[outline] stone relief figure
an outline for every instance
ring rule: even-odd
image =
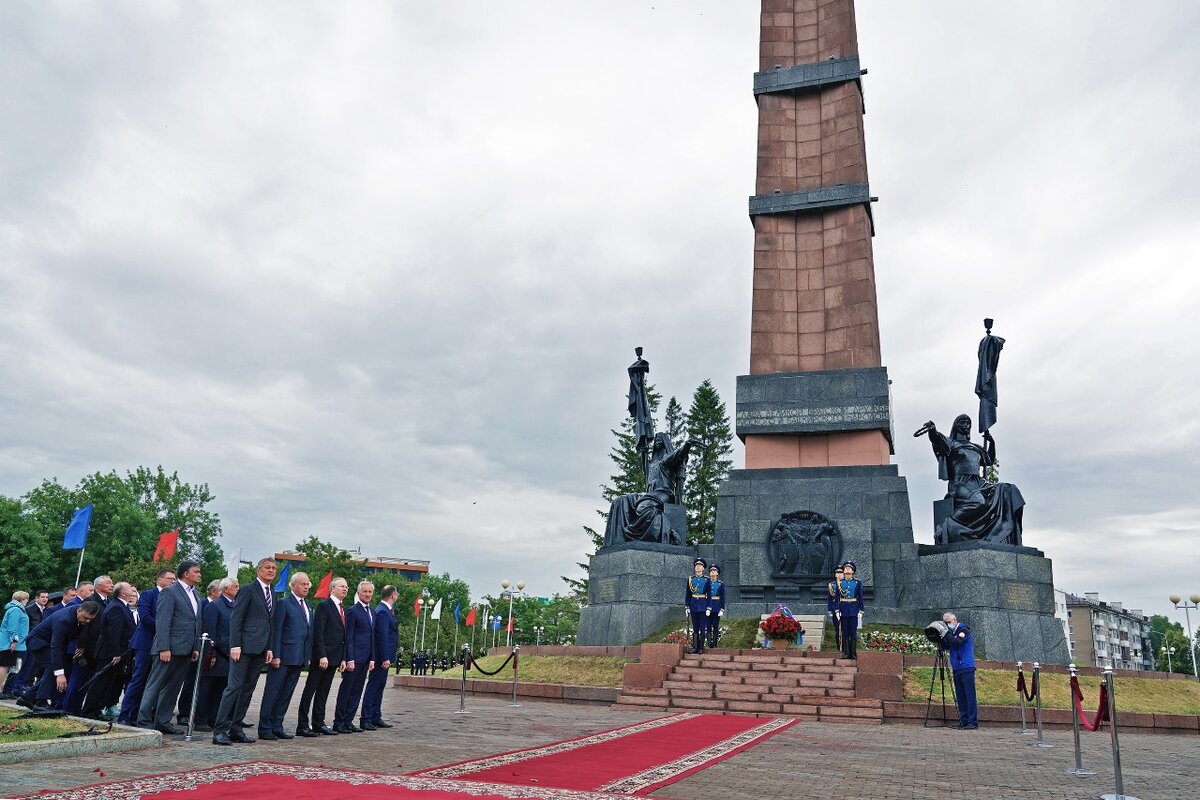
[[[619,496],[612,501],[605,531],[605,546],[630,541],[639,541],[678,545],[683,544],[681,533],[673,529],[664,515],[664,507],[670,503],[679,503],[682,497],[687,460],[692,449],[703,447],[698,440],[690,440],[676,450],[667,433],[654,434],[647,472],[647,492]]]
[[[811,576],[826,575],[834,569],[841,555],[841,537],[835,525],[822,515],[807,510],[783,515],[772,528],[768,538],[768,556],[774,574],[784,576]]]
[[[984,432],[984,447],[970,442],[972,420],[965,413],[956,418],[948,437],[938,432],[933,422],[927,422],[918,433],[926,433],[939,463],[939,478],[949,481],[946,498],[953,501],[953,511],[935,530],[935,541],[939,543],[972,540],[1021,545],[1024,500],[1019,489],[1014,484],[989,482],[983,476],[982,469],[994,463],[996,454],[995,442],[989,431]]]

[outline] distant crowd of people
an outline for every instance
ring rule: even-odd
[[[344,577],[331,580],[328,598],[312,605],[307,598],[313,584],[304,572],[292,574],[282,598],[273,589],[278,564],[267,557],[256,564],[255,578],[243,587],[232,577],[210,581],[201,596],[201,565],[188,559],[158,573],[155,586],[145,590],[106,575],[67,589],[53,603],[49,591],[14,592],[0,623],[0,696],[32,709],[44,708],[181,735],[194,714],[195,730],[212,732],[213,744],[253,743],[245,718],[262,672],[267,672],[257,724],[258,739],[271,740],[360,732],[393,727],[383,719],[381,707],[388,671],[398,656],[397,587],[383,585],[377,605],[371,606],[376,587],[370,581],[359,582],[352,603],[343,603],[350,590]],[[296,713],[294,734],[285,730],[285,720],[304,668],[308,668]],[[331,725],[326,714],[334,677],[341,674]]]

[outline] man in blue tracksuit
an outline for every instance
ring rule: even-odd
[[[953,672],[956,702],[960,719],[956,729],[974,730],[978,728],[975,677],[976,668],[973,649],[973,638],[970,630],[965,624],[958,622],[955,614],[948,612],[943,615],[943,620],[949,629],[941,641],[949,652],[949,662]]]
[[[690,617],[692,627],[693,653],[702,653],[704,648],[704,641],[710,589],[710,579],[704,575],[707,565],[703,558],[696,558],[694,562],[694,575],[688,578],[685,590],[685,607]]]

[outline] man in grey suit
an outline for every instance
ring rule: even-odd
[[[200,564],[186,559],[180,563],[177,572],[178,582],[160,590],[155,616],[155,631],[151,652],[159,655],[152,663],[151,671],[138,712],[138,727],[157,729],[165,734],[176,735],[184,732],[172,724],[172,714],[179,696],[187,669],[198,659],[198,643],[201,631],[200,596],[196,588],[201,579]]]
[[[256,565],[256,578],[239,589],[230,620],[229,678],[222,697],[214,727],[213,744],[228,746],[234,743],[251,743],[257,740],[246,736],[240,727],[234,727],[234,721],[243,719],[247,711],[263,665],[273,660],[271,648],[272,628],[276,603],[272,586],[276,575],[277,565],[273,558],[263,558]]]

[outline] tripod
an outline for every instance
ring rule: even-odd
[[[949,669],[947,652],[945,648],[938,646],[934,667],[932,673],[924,723],[924,727],[930,727],[930,717],[935,684],[940,684],[941,696],[941,709],[942,719],[940,725],[935,724],[936,727],[950,727],[950,722],[947,716],[946,693],[946,674]],[[953,677],[950,682],[951,700],[957,708],[954,692]]]

